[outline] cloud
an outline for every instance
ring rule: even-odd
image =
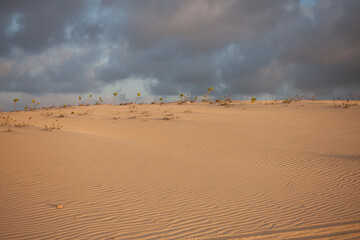
[[[41,51],[47,47],[63,43],[65,40],[64,32],[67,26],[71,25],[73,21],[76,21],[76,16],[81,13],[85,3],[81,1],[72,1],[66,0],[61,2],[52,0],[40,0],[30,1],[12,0],[10,1],[1,1],[0,10],[1,28],[0,37],[0,54],[2,55],[11,53],[11,49],[15,47],[31,52]]]
[[[38,94],[44,92],[63,93],[74,93],[87,91],[99,87],[100,82],[96,79],[94,71],[94,65],[101,64],[101,59],[99,59],[101,48],[93,47],[93,45],[83,45],[81,48],[63,45],[51,48],[39,54],[29,54],[19,51],[9,61],[5,58],[0,58],[0,76],[4,77],[0,83],[0,87],[9,91],[17,91]]]
[[[279,94],[285,89],[307,93],[314,93],[326,98],[332,98],[336,94],[360,90],[360,30],[356,25],[360,20],[360,16],[357,12],[360,6],[360,2],[355,0],[281,1],[275,0],[263,1],[241,0],[214,1],[210,0],[156,1],[114,1],[110,0],[76,1],[0,1],[0,86],[3,91],[17,91],[29,93],[82,93],[101,89],[104,86],[134,78],[152,79],[148,86],[151,94],[158,95],[175,95],[182,91],[195,95],[203,94],[207,87],[215,86],[217,95],[230,93],[237,95]]]
[[[291,72],[291,77],[295,79],[295,87],[305,90],[309,90],[313,89],[320,93],[325,94],[343,88],[351,89],[359,91],[360,79],[360,29],[354,26],[360,21],[360,17],[357,13],[356,9],[360,7],[360,1],[319,1],[314,7],[314,19],[311,21],[305,21],[298,27],[299,31],[295,31],[288,39],[287,44],[280,57],[283,64],[290,64],[294,66],[294,71]]]
[[[127,23],[121,32],[126,40],[124,45],[111,52],[109,64],[100,70],[99,76],[109,81],[113,81],[119,78],[125,78],[132,75],[149,76],[159,80],[157,84],[152,85],[151,91],[155,94],[174,94],[183,89],[193,94],[201,94],[209,85],[216,85],[221,81],[231,87],[238,86],[240,80],[244,83],[250,79],[241,77],[255,74],[248,71],[258,71],[260,67],[264,68],[264,60],[260,57],[266,55],[256,50],[257,46],[249,43],[256,42],[265,45],[260,39],[270,34],[272,29],[276,28],[280,21],[284,21],[292,15],[292,3],[283,4],[278,1],[268,1],[261,4],[251,1],[176,1],[164,3],[160,1],[146,1],[142,4],[132,4],[126,1],[125,8]],[[252,49],[244,49],[248,55],[243,63],[234,62],[229,57],[223,60],[228,63],[219,63],[222,54],[233,45],[241,45],[251,45]],[[232,89],[243,92],[248,89],[240,86]],[[243,69],[247,72],[239,71],[239,67]],[[260,87],[258,91],[267,90]],[[268,49],[263,49],[269,54]],[[267,55],[267,59],[272,57]]]

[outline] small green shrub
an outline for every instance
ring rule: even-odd
[[[87,105],[89,105],[89,102],[93,95],[91,94],[89,94],[89,96],[87,100]]]
[[[14,100],[13,98],[14,105],[14,109],[16,112],[16,102],[20,101],[18,100],[20,99],[16,98]]]
[[[112,102],[112,106],[114,103],[115,99],[118,94],[116,91],[112,94],[114,95]]]

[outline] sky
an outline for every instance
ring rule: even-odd
[[[117,103],[135,99],[137,91],[142,93],[141,99],[145,102],[160,98],[173,99],[181,93],[187,93],[192,96],[203,96],[209,87],[214,87],[213,97],[231,94],[235,98],[254,96],[261,98],[272,96],[279,99],[296,94],[309,98],[314,95],[319,99],[345,98],[352,94],[360,94],[360,0],[201,0],[77,0],[0,0],[0,109],[8,109],[13,105],[12,98],[19,97],[19,104],[27,105],[33,98],[40,99],[42,105],[77,104],[79,95],[85,100],[90,92],[96,98],[101,95],[106,101],[112,100],[113,92],[118,91]]]

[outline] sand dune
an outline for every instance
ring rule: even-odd
[[[289,104],[265,102],[245,103],[236,101],[230,108],[217,103],[130,105],[114,106],[106,105],[43,109],[23,112],[0,113],[0,239],[360,239],[360,106],[334,108],[332,101],[302,101]]]

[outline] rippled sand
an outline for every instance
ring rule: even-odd
[[[133,105],[113,106],[107,105],[44,109],[0,114],[0,239],[314,239],[360,239],[360,106],[334,108],[332,101],[304,101],[288,104],[269,102],[236,102],[224,107],[217,103]]]

